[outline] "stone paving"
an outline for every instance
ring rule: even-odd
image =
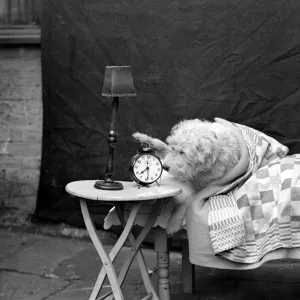
[[[85,239],[79,239],[49,236],[43,235],[4,229],[0,229],[0,238],[1,242],[0,253],[0,300],[65,300],[88,299],[101,266],[100,260],[93,245]],[[125,299],[140,299],[147,294],[142,284],[138,267],[135,261],[129,271],[123,287]],[[156,253],[150,249],[144,249],[143,251],[146,258],[149,271],[155,274],[156,260]],[[125,247],[116,260],[115,265],[118,272],[129,248]],[[180,254],[172,252],[171,257],[179,267],[181,258]],[[104,283],[104,291],[108,291],[108,281]],[[180,279],[176,282],[180,285]],[[108,250],[112,246],[107,246]],[[175,285],[176,280],[173,280]]]
[[[101,264],[93,245],[87,239],[69,238],[36,234],[13,229],[9,230],[2,228],[0,232],[0,300],[88,300],[91,290],[99,271]],[[300,299],[300,261],[279,261],[267,263],[259,269],[246,271],[236,271],[222,270],[200,267],[196,267],[196,293],[193,295],[181,294],[181,254],[175,251],[170,253],[171,269],[171,280],[172,300],[217,300],[222,299],[226,300],[281,299]],[[136,262],[134,262],[123,285],[125,299],[132,300],[143,298],[146,294]],[[152,274],[155,282],[156,253],[148,246],[143,250],[149,270]],[[120,270],[121,263],[129,249],[125,248],[115,262],[116,270]],[[108,291],[108,282],[104,282],[104,290]]]

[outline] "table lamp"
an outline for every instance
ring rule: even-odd
[[[115,148],[118,142],[117,126],[116,126],[118,117],[119,101],[119,97],[129,97],[136,96],[132,75],[131,68],[130,66],[106,66],[105,73],[103,85],[102,96],[109,97],[113,97],[112,106],[112,112],[110,130],[108,134],[109,155],[109,159],[106,167],[105,174],[105,180],[97,180],[93,187],[104,190],[122,190],[123,186],[121,182],[117,182],[113,180],[115,169],[115,161],[114,154]]]

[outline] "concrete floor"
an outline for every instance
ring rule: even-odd
[[[101,265],[93,246],[88,240],[43,235],[4,229],[0,229],[0,300],[80,300],[88,299]],[[236,271],[222,270],[200,267],[196,266],[196,293],[192,295],[182,294],[181,287],[181,254],[173,251],[170,255],[171,267],[171,278],[172,300],[217,300],[222,299],[226,300],[281,299],[300,299],[300,261],[279,261],[267,263],[259,269],[246,271]],[[125,299],[135,300],[143,298],[146,294],[142,284],[140,274],[136,263],[134,263],[125,281],[123,288]],[[156,253],[150,249],[144,249],[144,254],[148,264],[149,271],[153,271],[153,279],[155,280]],[[129,249],[125,248],[116,262],[116,269],[120,270],[121,262]],[[109,286],[105,282],[106,290]]]

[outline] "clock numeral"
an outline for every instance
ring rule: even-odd
[[[148,181],[148,178],[145,178],[145,181]]]
[[[140,172],[136,172],[137,176],[139,173]]]
[[[141,163],[141,160],[138,160],[138,163]]]
[[[158,168],[157,171],[160,171],[160,168]]]
[[[153,180],[153,177],[151,177],[151,180]]]
[[[143,159],[145,159],[144,155],[142,158]]]
[[[147,155],[147,159],[150,159],[150,157],[151,156]]]
[[[156,165],[158,166],[159,164],[157,161]]]
[[[137,169],[138,167],[136,164],[135,168]]]

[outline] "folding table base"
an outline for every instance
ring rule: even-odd
[[[85,199],[80,199],[80,204],[82,213],[87,230],[92,241],[103,264],[95,284],[89,300],[113,300],[124,300],[124,297],[121,288],[133,260],[136,256],[139,268],[141,272],[143,282],[148,293],[142,300],[150,299],[155,300],[160,300],[153,285],[150,277],[142,251],[140,250],[140,246],[155,223],[156,220],[160,213],[162,201],[156,201],[153,205],[151,214],[146,224],[136,239],[131,231],[142,204],[142,202],[132,202],[132,208],[127,223],[124,219],[124,212],[122,204],[119,202],[114,202],[117,214],[121,223],[124,228],[122,233],[110,253],[107,253],[101,240],[97,234],[94,223],[89,212],[86,201]],[[117,278],[117,276],[113,263],[118,254],[121,250],[127,239],[131,246],[131,252],[125,261],[121,270]],[[111,291],[99,297],[98,297],[105,279],[107,275],[111,287]]]

